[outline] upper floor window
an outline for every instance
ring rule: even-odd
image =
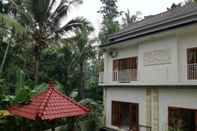
[[[128,57],[130,58],[118,59],[113,61],[113,80],[115,81],[119,80],[117,81],[123,82],[136,81],[137,79],[137,57]]]
[[[187,49],[187,67],[188,71],[187,72],[187,76],[188,80],[197,80],[197,48],[189,48],[191,49]]]

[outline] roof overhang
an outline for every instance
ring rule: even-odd
[[[155,23],[134,29],[125,31],[118,33],[115,34],[110,36],[109,41],[111,41],[107,44],[100,45],[100,48],[105,48],[109,46],[114,45],[125,42],[126,41],[135,39],[139,39],[153,34],[157,34],[157,33],[174,29],[181,27],[182,27],[196,23],[197,23],[197,11],[193,11],[193,12],[188,13],[185,15],[169,19]]]

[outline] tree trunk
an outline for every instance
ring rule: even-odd
[[[0,76],[3,70],[4,65],[6,60],[9,49],[10,45],[10,43],[8,43],[8,44],[5,51],[2,62],[0,68]]]
[[[67,96],[68,94],[68,90],[65,88],[68,88],[68,71],[66,67],[65,69],[64,76],[65,74],[64,83],[64,92]]]
[[[82,61],[80,64],[80,87],[79,92],[81,99],[84,99],[85,97],[84,82],[84,71],[83,73],[84,69],[83,71],[84,66]]]
[[[39,79],[39,70],[40,56],[40,50],[38,46],[35,46],[34,49],[34,63],[35,61],[34,65],[35,63],[34,68],[34,80],[35,84],[37,84]]]
[[[52,126],[51,131],[55,131],[55,127],[53,127]]]
[[[52,124],[51,131],[55,131],[55,126],[53,125]]]
[[[51,124],[51,131],[55,131],[55,121],[53,120]]]
[[[34,76],[35,84],[37,84],[39,79],[39,75],[38,77],[39,73],[39,61],[40,60],[36,59],[35,64],[35,72]]]

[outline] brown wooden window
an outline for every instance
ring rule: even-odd
[[[117,81],[118,79],[118,74],[119,72],[128,74],[129,80],[133,80],[133,81],[137,80],[137,57],[128,57],[130,58],[118,59],[113,61],[113,81]]]
[[[170,129],[174,131],[197,131],[197,110],[187,109],[183,108],[169,107],[168,110],[168,125],[169,129]]]
[[[188,80],[197,80],[197,48],[191,48],[187,50],[187,76]]]
[[[112,125],[116,126],[121,128],[130,129],[133,131],[137,131],[139,130],[138,127],[139,123],[138,125],[138,119],[139,115],[138,110],[139,110],[138,108],[138,104],[122,102],[112,101]]]

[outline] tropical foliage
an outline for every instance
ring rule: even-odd
[[[102,15],[103,19],[102,23],[102,27],[99,33],[99,37],[101,44],[107,44],[108,42],[108,36],[113,33],[118,32],[120,29],[120,25],[118,20],[117,19],[121,14],[122,13],[118,10],[117,1],[118,0],[100,0],[102,4],[102,6],[98,12],[99,13]]]
[[[129,25],[141,20],[143,18],[140,18],[141,12],[139,11],[132,15],[129,9],[128,8],[126,12],[123,12],[122,20],[123,24],[123,26],[122,24],[123,28],[125,28]]]
[[[94,104],[94,109],[92,109],[91,115],[86,118],[83,118],[78,121],[72,121],[72,125],[75,125],[86,119],[88,126],[92,121],[97,122],[95,113],[99,113],[102,117],[102,109],[96,111],[97,107],[102,107],[102,89],[98,87],[98,83],[95,70],[95,66],[93,66],[93,60],[97,60],[94,47],[92,44],[97,40],[94,38],[90,38],[91,34],[94,30],[90,22],[89,22],[84,18],[80,17],[69,19],[69,13],[72,8],[82,3],[82,0],[12,0],[4,1],[0,1],[0,80],[0,108],[2,116],[0,119],[0,130],[5,131],[22,130],[38,130],[50,128],[50,124],[47,122],[35,122],[37,123],[20,118],[12,116],[6,113],[6,109],[11,105],[16,104],[23,104],[29,102],[32,96],[46,89],[48,80],[53,80],[57,88],[65,94],[79,101],[86,98],[92,99],[92,103]],[[65,130],[69,128],[68,120],[62,119],[55,122],[55,126],[66,125],[68,126]]]
[[[53,80],[57,88],[66,95],[71,97],[76,100],[89,107],[91,111],[88,116],[77,119],[66,119],[66,118],[58,120],[54,123],[57,126],[63,126],[62,130],[67,131],[75,130],[80,131],[97,131],[104,124],[103,121],[102,88],[98,86],[98,72],[103,70],[103,57],[102,52],[98,50],[98,44],[108,44],[108,36],[119,31],[122,28],[140,20],[139,13],[132,15],[129,10],[125,12],[118,11],[117,0],[100,0],[102,5],[98,13],[102,14],[102,21],[100,30],[97,38],[93,38],[92,35],[94,28],[88,20],[82,17],[71,18],[72,14],[69,12],[84,2],[81,0],[1,0],[0,3],[0,131],[43,130],[51,128],[51,124],[47,121],[38,121],[34,122],[13,116],[7,112],[7,108],[11,105],[16,104],[23,104],[29,102],[32,96],[46,89],[48,80]],[[118,20],[122,17],[122,23]],[[171,8],[175,8],[175,5]]]

